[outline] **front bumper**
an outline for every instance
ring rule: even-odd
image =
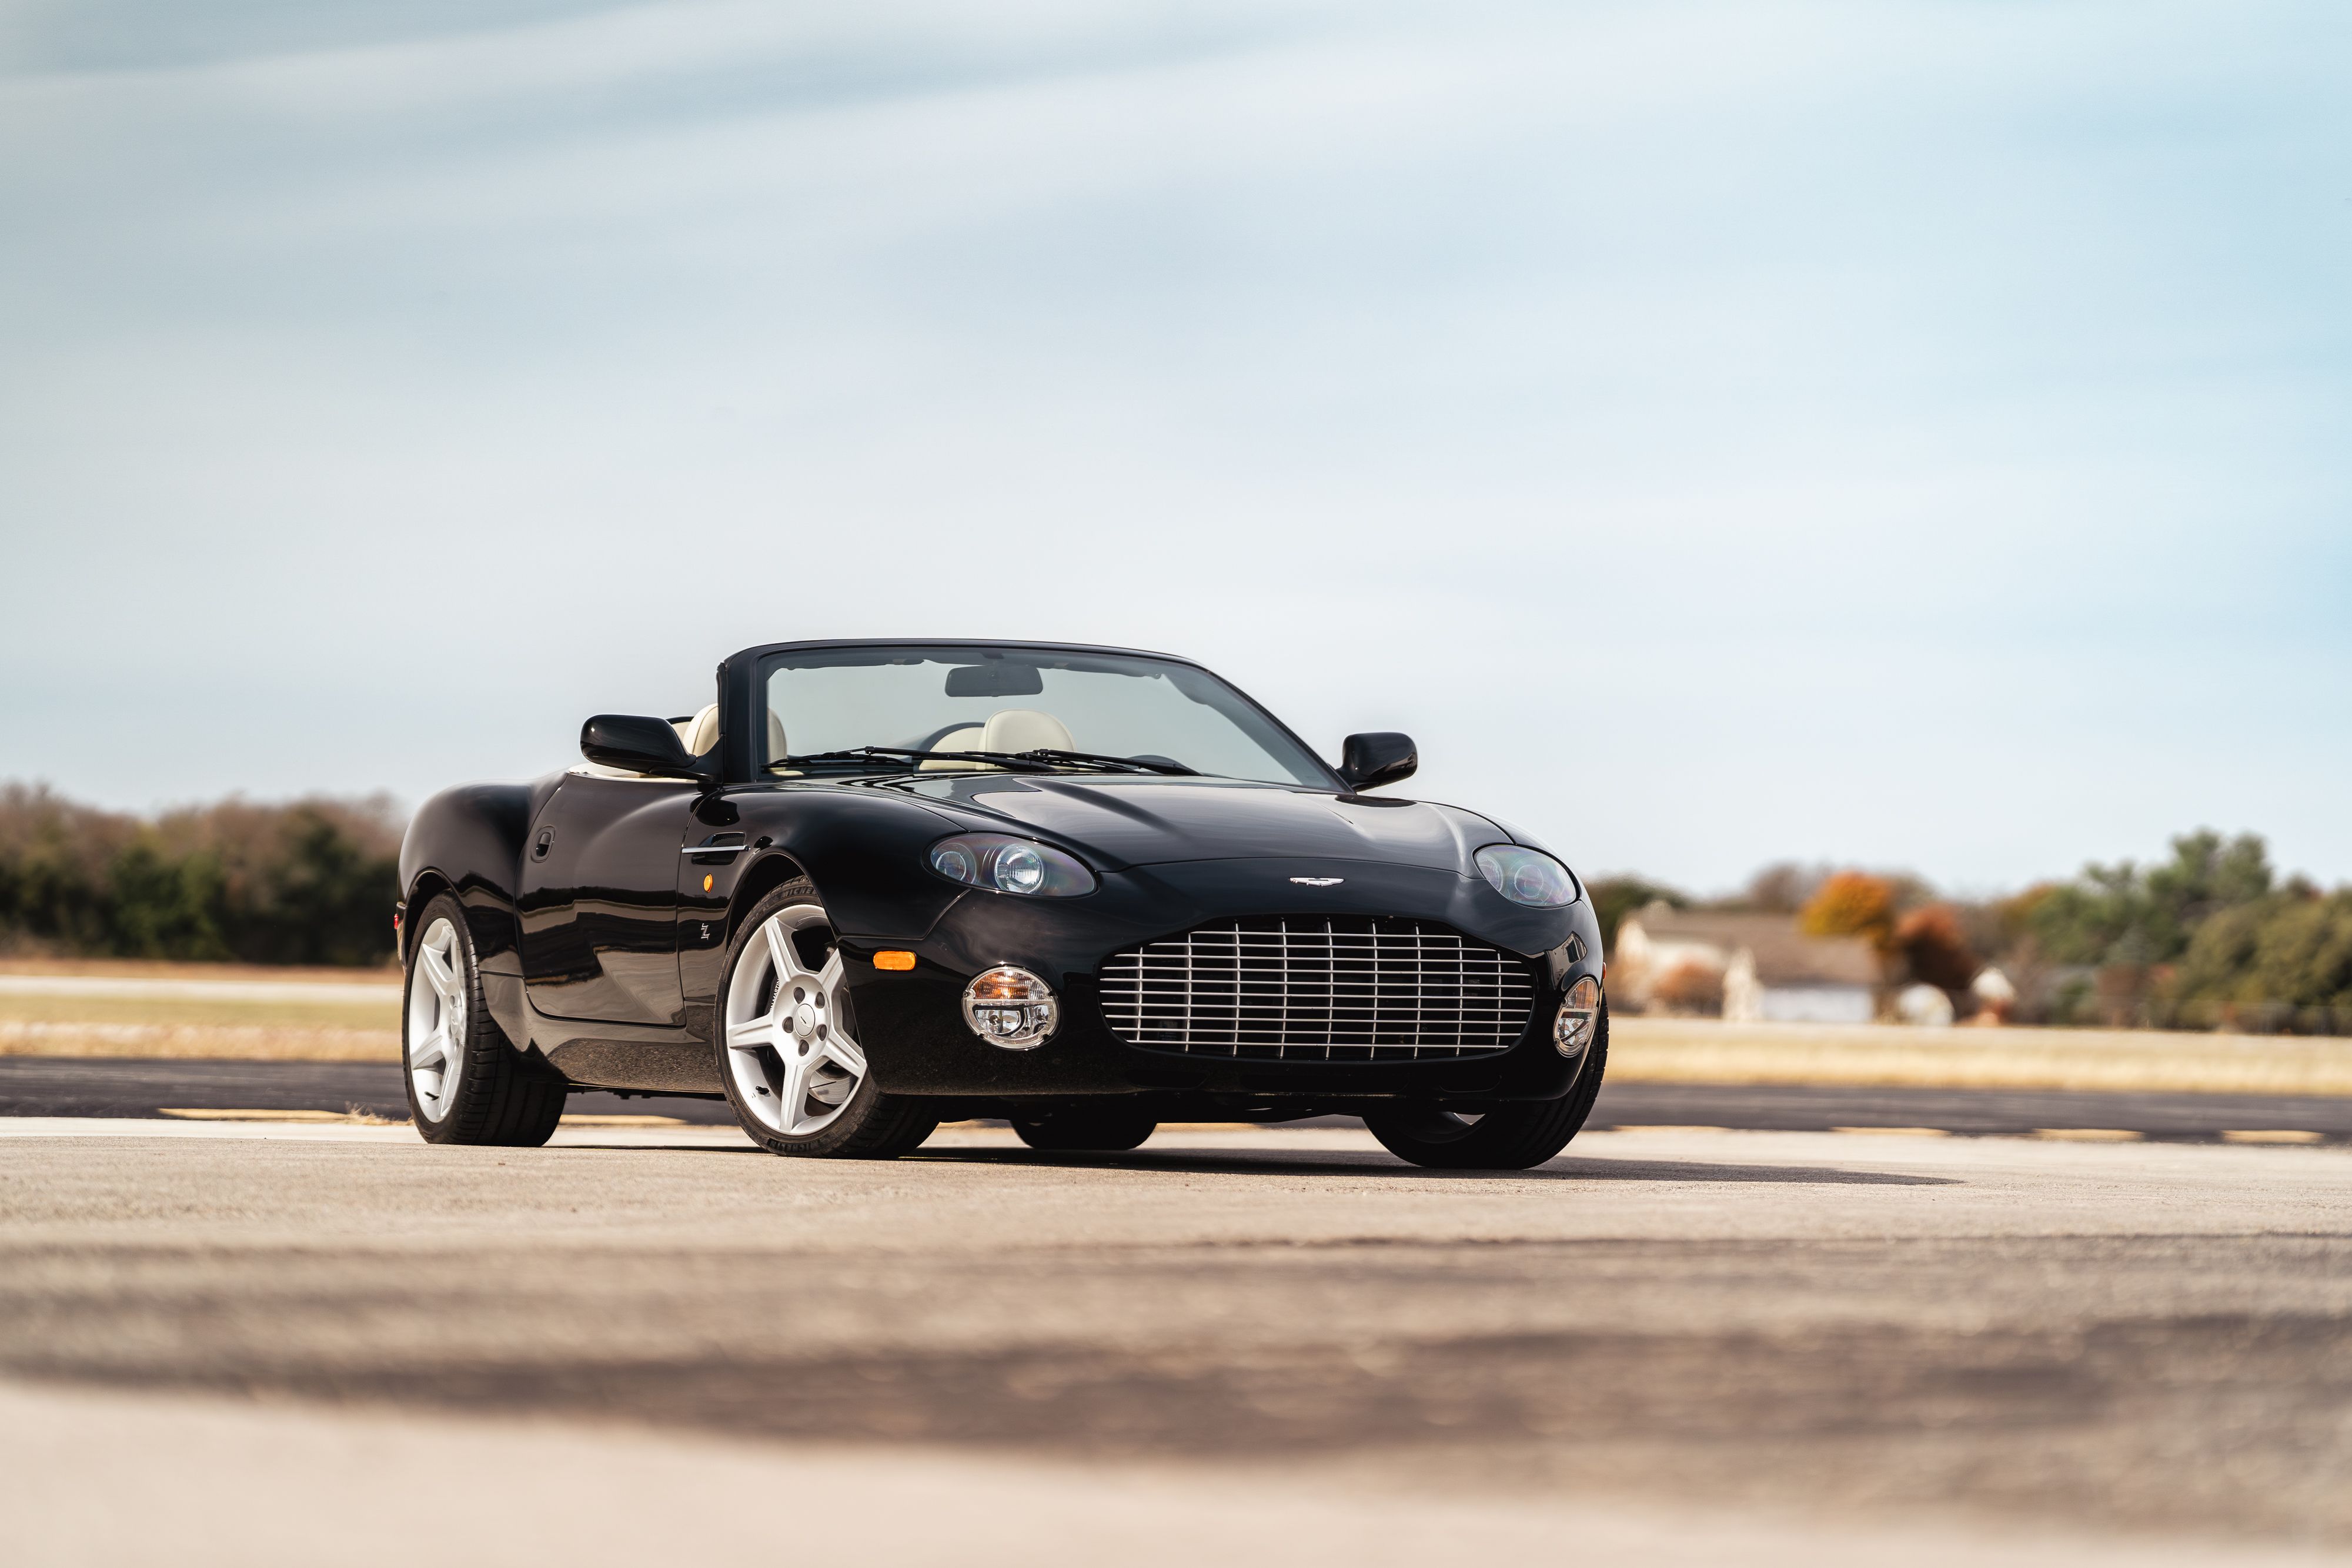
[[[890,1093],[976,1099],[1157,1093],[1304,1102],[1405,1097],[1475,1102],[1559,1099],[1575,1084],[1585,1058],[1563,1059],[1552,1045],[1552,1023],[1562,995],[1580,977],[1601,974],[1599,933],[1588,903],[1544,912],[1510,905],[1482,881],[1441,871],[1354,862],[1255,861],[1186,862],[1105,874],[1097,893],[1076,900],[1028,899],[975,891],[960,897],[930,930],[918,936],[841,933],[857,1027],[879,1088]],[[1219,920],[1281,915],[1396,915],[1437,922],[1527,959],[1537,988],[1525,1030],[1507,1051],[1467,1059],[1342,1061],[1250,1059],[1182,1053],[1130,1045],[1113,1033],[1103,1018],[1097,976],[1108,956]],[[960,1014],[963,988],[974,974],[997,964],[1017,965],[1046,979],[1063,1001],[1063,1018],[1054,1036],[1034,1050],[1008,1051],[974,1036]],[[913,971],[877,971],[871,957],[885,947],[915,953]],[[1341,877],[1339,886],[1314,889],[1291,877]]]

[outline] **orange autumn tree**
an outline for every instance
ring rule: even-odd
[[[1863,936],[1883,954],[1890,952],[1895,944],[1895,891],[1886,880],[1859,872],[1843,870],[1827,878],[1800,913],[1800,927],[1806,935],[1819,936]]]

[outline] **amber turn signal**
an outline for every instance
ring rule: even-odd
[[[911,971],[916,966],[916,956],[911,952],[900,950],[886,950],[876,952],[873,961],[877,969],[898,971]]]

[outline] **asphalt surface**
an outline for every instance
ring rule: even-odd
[[[650,1513],[688,1532],[701,1473],[730,1526],[875,1561],[1123,1561],[1118,1525],[1223,1521],[1223,1560],[1335,1561],[1276,1546],[1347,1539],[1354,1563],[1446,1561],[1445,1542],[1557,1557],[1579,1542],[1629,1558],[1840,1562],[1837,1531],[1894,1531],[1874,1560],[1949,1561],[1953,1541],[2023,1531],[2041,1545],[2002,1560],[2087,1561],[2085,1539],[2155,1562],[2352,1543],[2352,1150],[1709,1132],[1591,1133],[1543,1170],[1505,1176],[1414,1171],[1350,1129],[1171,1132],[1119,1158],[1039,1157],[998,1131],[946,1129],[917,1156],[891,1163],[780,1161],[720,1128],[569,1130],[541,1151],[429,1148],[405,1128],[21,1118],[0,1124],[0,1529],[43,1546],[19,1561],[97,1561],[91,1531],[146,1528],[122,1478],[153,1474],[201,1517],[280,1518],[401,1550],[480,1542],[373,1525],[467,1476],[463,1517],[512,1499],[510,1552],[546,1518]],[[573,1524],[574,1560],[611,1561],[625,1529],[597,1543]]]
[[[1961,1135],[2033,1135],[2051,1131],[2117,1131],[2154,1141],[2216,1142],[2231,1134],[2303,1133],[2325,1143],[2352,1143],[2352,1098],[2109,1092],[1656,1084],[1606,1082],[1589,1125],[1593,1128],[1699,1125],[1760,1131],[1824,1132],[1843,1128],[1924,1128]],[[397,1064],[0,1057],[0,1116],[150,1117],[166,1109],[354,1112],[397,1120],[408,1115]],[[575,1095],[568,1107],[573,1114],[661,1115],[698,1124],[731,1125],[731,1114],[722,1102],[620,1096],[600,1093]]]

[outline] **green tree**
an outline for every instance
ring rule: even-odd
[[[391,956],[390,907],[397,894],[398,819],[385,800],[308,800],[286,805],[261,805],[236,800],[168,812],[151,823],[65,801],[42,786],[0,785],[0,946],[104,956],[323,964],[382,962]]]
[[[142,834],[124,848],[108,867],[110,950],[117,956],[219,961],[234,956],[219,929],[223,888],[217,861],[204,853],[168,859],[152,834]]]
[[[2142,968],[2179,959],[2201,925],[2221,912],[2260,900],[2271,892],[2273,880],[2264,841],[2259,835],[2244,834],[2229,839],[2207,828],[2174,838],[2172,860],[2144,869],[2128,861],[2113,865],[2088,864],[2076,881],[2053,887],[2033,901],[2023,918],[2040,956],[2053,963]]]
[[[2213,915],[2199,927],[2176,976],[2173,994],[2181,1000],[2225,1003],[2278,1003],[2294,1007],[2352,1009],[2352,888],[2322,897],[2299,889],[2237,905]]]

